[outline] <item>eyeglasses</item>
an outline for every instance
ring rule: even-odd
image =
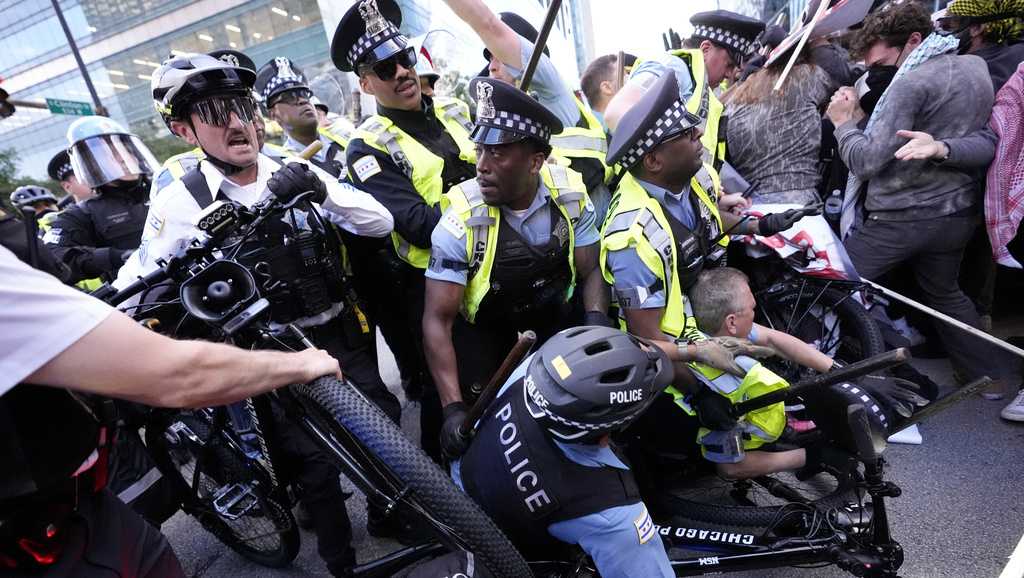
[[[408,47],[386,59],[377,62],[371,65],[361,65],[359,70],[361,75],[371,70],[381,81],[389,81],[395,78],[398,65],[410,70],[414,69],[417,62],[417,55],[414,47]]]
[[[272,103],[267,107],[269,108],[281,103],[292,105],[297,105],[303,102],[309,102],[313,94],[311,90],[307,88],[295,88],[283,92],[276,96]]]
[[[698,133],[697,132],[698,126],[692,126],[682,130],[671,135],[659,143],[659,146],[685,137],[691,141],[696,141]]]
[[[252,123],[255,117],[255,103],[251,96],[232,96],[228,97],[218,97],[208,98],[194,103],[191,108],[192,112],[196,114],[203,123],[220,127],[227,126],[230,122],[230,116],[233,112],[243,124]]]

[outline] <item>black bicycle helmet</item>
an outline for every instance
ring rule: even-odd
[[[47,202],[58,203],[58,200],[51,191],[43,187],[32,185],[27,185],[16,188],[10,195],[10,200],[13,205],[19,209],[40,202]]]
[[[553,336],[539,349],[530,363],[524,384],[526,402],[532,416],[544,425],[551,434],[560,440],[577,443],[591,443],[608,433],[623,428],[644,411],[657,395],[671,383],[673,376],[672,364],[662,350],[646,341],[615,329],[597,326],[582,326],[564,330]]]

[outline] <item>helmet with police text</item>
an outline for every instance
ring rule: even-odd
[[[52,192],[46,188],[34,185],[26,185],[16,188],[10,195],[10,200],[13,205],[19,209],[30,206],[40,202],[49,202],[57,205],[58,200]]]
[[[152,73],[151,90],[155,108],[169,128],[171,120],[185,120],[190,112],[192,103],[211,96],[251,96],[257,73],[253,69],[205,54],[181,54],[168,59]]]
[[[91,188],[97,188],[116,180],[139,176],[149,176],[155,173],[160,165],[148,148],[137,136],[131,133],[114,120],[100,116],[87,116],[73,122],[67,130],[68,151],[75,175],[81,183]]]
[[[524,383],[526,404],[531,414],[558,440],[573,443],[593,443],[606,434],[624,428],[643,412],[673,380],[673,366],[663,351],[649,342],[615,329],[597,326],[581,326],[561,331],[544,343],[531,360]]]

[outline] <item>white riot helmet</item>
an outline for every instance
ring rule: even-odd
[[[72,122],[67,132],[68,150],[72,166],[77,179],[83,184],[91,188],[97,188],[117,180],[135,176],[146,177],[151,176],[161,166],[146,145],[136,136],[112,119],[100,116],[87,116]]]
[[[206,54],[183,54],[169,58],[153,72],[151,83],[151,89],[155,108],[169,128],[171,120],[186,120],[196,102],[214,96],[226,97],[235,95],[251,97],[256,76],[256,72],[242,66],[236,66]],[[220,113],[235,112],[242,120],[251,121],[254,115],[252,108],[236,106],[223,112],[212,106],[210,110],[194,111],[208,114],[211,120],[216,120]]]

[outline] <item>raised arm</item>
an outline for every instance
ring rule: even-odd
[[[468,24],[481,39],[489,51],[502,62],[510,66],[522,69],[526,63],[522,62],[520,37],[507,25],[481,0],[445,0],[445,2],[459,18]]]

